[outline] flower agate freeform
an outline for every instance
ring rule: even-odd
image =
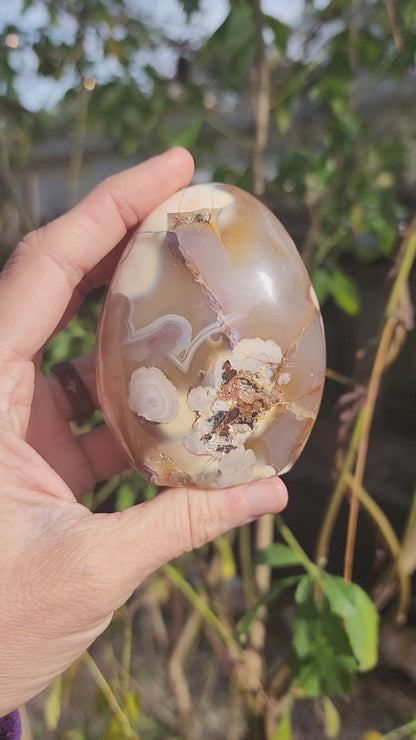
[[[192,485],[211,488],[230,486],[287,471],[298,457],[311,431],[321,400],[325,370],[325,346],[322,322],[316,297],[297,249],[277,218],[253,196],[231,185],[194,185],[175,194],[147,217],[131,240],[110,284],[100,323],[97,347],[97,367],[99,398],[105,418],[134,465],[144,477],[158,485]]]

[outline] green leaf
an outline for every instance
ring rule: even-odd
[[[317,296],[318,302],[321,304],[323,304],[332,291],[332,279],[330,274],[327,269],[318,267],[319,268],[314,269],[311,275],[311,280]]]
[[[275,567],[280,567],[302,565],[304,560],[293,550],[287,545],[280,543],[274,543],[266,548],[258,551],[255,558],[256,564],[266,564]]]
[[[263,595],[255,605],[241,618],[237,624],[237,631],[239,638],[242,643],[246,642],[248,632],[251,624],[256,617],[261,608],[276,599],[286,590],[290,589],[298,583],[301,576],[289,576],[289,577],[281,579],[275,582],[267,593]]]
[[[62,705],[62,676],[58,676],[52,683],[43,706],[43,712],[45,723],[48,729],[52,731],[56,729],[61,715]]]
[[[280,133],[285,134],[287,133],[289,129],[292,122],[292,117],[290,109],[288,105],[281,104],[277,109],[275,115],[275,121],[276,127]]]
[[[343,619],[344,625],[354,654],[359,664],[359,670],[365,671],[374,667],[377,662],[378,632],[379,616],[373,603],[364,590],[356,584],[347,582],[341,577],[325,573],[323,582],[325,595],[333,612]]]
[[[328,740],[332,740],[338,737],[341,727],[341,722],[339,713],[337,709],[329,698],[325,696],[323,699],[324,721],[325,730],[325,734]]]
[[[292,740],[293,737],[291,727],[291,716],[292,706],[290,706],[283,711],[277,728],[275,733],[272,738],[272,740]]]
[[[124,710],[127,716],[131,720],[137,720],[140,714],[141,710],[141,698],[137,691],[131,690],[125,694],[124,701]]]
[[[115,507],[116,511],[122,511],[133,506],[136,502],[136,496],[135,492],[130,485],[124,484],[119,487],[117,491]]]
[[[223,89],[231,89],[241,91],[242,85],[246,86],[250,67],[254,58],[256,46],[252,3],[248,0],[231,1],[230,12],[223,22],[203,47],[200,59],[203,64],[212,64],[221,80]]]
[[[170,132],[167,136],[167,142],[168,146],[182,146],[189,149],[193,147],[200,135],[202,124],[202,119],[196,117],[187,124],[180,129],[182,130]]]
[[[229,540],[225,535],[215,538],[214,544],[220,555],[221,571],[221,577],[226,581],[235,577],[236,571],[236,564],[234,556],[233,549]]]
[[[296,606],[292,623],[293,632],[291,665],[293,680],[307,697],[319,697],[335,695],[347,698],[351,690],[357,666],[347,635],[338,616],[330,611],[326,598],[321,599],[318,605],[315,601],[313,580],[308,576],[304,576],[300,582],[296,594]]]
[[[276,46],[285,53],[290,34],[290,30],[289,26],[270,15],[264,14],[263,17],[265,26],[269,27],[272,31],[274,35]]]
[[[69,729],[65,731],[64,735],[62,735],[63,740],[86,740],[86,735],[83,730],[75,729]]]
[[[357,285],[353,278],[352,278],[339,268],[335,268],[332,273],[331,286],[331,292],[337,305],[350,315],[357,315],[360,311],[361,307],[361,303]]]

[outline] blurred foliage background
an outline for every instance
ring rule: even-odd
[[[416,737],[415,704],[416,611],[412,588],[416,546],[415,465],[416,357],[413,330],[415,226],[412,220],[416,203],[416,6],[414,0],[172,0],[17,0],[0,6],[0,256],[2,264],[22,234],[65,211],[102,178],[177,143],[190,148],[196,160],[196,181],[218,180],[239,185],[261,198],[280,218],[297,243],[321,301],[328,341],[328,382],[320,417],[302,459],[286,478],[292,498],[284,520],[268,520],[222,539],[156,574],[132,598],[94,649],[28,708],[33,737],[69,740],[118,737],[251,739]],[[76,319],[46,346],[45,365],[92,350],[103,292],[98,289],[85,304]],[[133,472],[98,485],[84,502],[93,509],[121,509],[157,493]],[[350,556],[356,538],[354,581],[340,579],[345,552]],[[377,653],[378,611],[382,617],[381,639]],[[364,511],[357,523],[358,501]]]

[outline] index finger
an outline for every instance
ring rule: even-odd
[[[189,184],[193,173],[193,160],[186,150],[174,148],[137,166],[109,178],[101,183],[83,200],[70,211],[41,229],[28,235],[18,246],[0,276],[0,316],[4,318],[0,330],[0,353],[4,357],[32,358],[54,331],[65,311],[78,284],[120,241],[129,229],[142,220],[154,208],[179,189]]]

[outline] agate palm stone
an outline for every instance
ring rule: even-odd
[[[130,242],[112,279],[103,310],[98,333],[97,370],[100,402],[106,420],[136,468],[144,477],[158,485],[192,485],[211,488],[233,485],[287,471],[300,454],[312,428],[322,396],[325,368],[325,347],[323,327],[316,296],[296,247],[276,217],[257,199],[236,187],[220,184],[194,185],[175,194],[146,218]]]

